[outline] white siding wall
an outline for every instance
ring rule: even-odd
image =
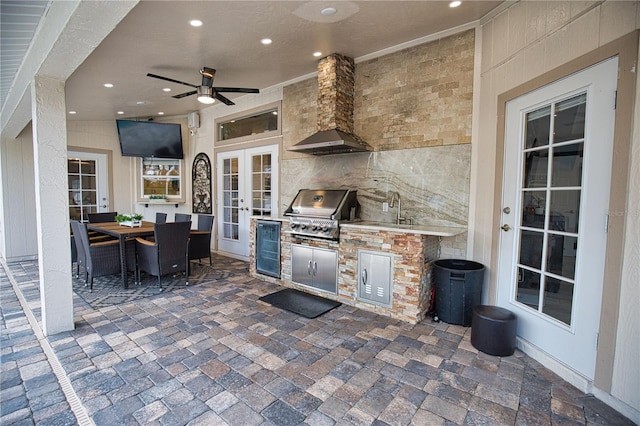
[[[29,125],[16,139],[8,140],[3,139],[0,145],[1,172],[2,180],[2,215],[0,222],[3,243],[0,254],[6,261],[14,261],[37,258],[37,252],[35,190],[32,133]]]
[[[630,171],[630,182],[628,195],[627,210],[625,219],[626,233],[623,264],[625,265],[622,276],[623,285],[621,289],[620,300],[624,302],[620,304],[620,311],[618,325],[616,348],[616,358],[614,364],[613,380],[611,393],[640,410],[640,375],[638,365],[638,355],[640,351],[640,312],[638,305],[640,299],[640,152],[640,90],[637,89],[635,107],[636,114],[632,144],[632,154],[633,164]],[[640,72],[637,79],[636,87],[640,89]],[[640,58],[640,50],[638,56]]]
[[[541,2],[527,1],[514,4],[482,24],[481,69],[477,145],[474,149],[474,185],[477,189],[472,203],[475,207],[471,223],[475,223],[473,234],[473,258],[486,265],[492,264],[492,246],[497,235],[493,230],[493,199],[502,195],[495,192],[496,131],[497,99],[500,94],[633,31],[640,28],[640,2],[609,1],[601,4],[592,2]],[[625,259],[623,275],[619,324],[611,395],[632,407],[637,412],[640,408],[640,371],[637,367],[639,325],[638,302],[638,207],[640,196],[638,189],[638,176],[640,172],[640,156],[636,155],[631,160],[631,179],[636,181],[629,195],[628,205],[637,209],[627,212],[627,224],[636,221],[629,229],[633,235],[625,248]],[[490,302],[495,293],[495,271],[490,271]],[[636,116],[635,145],[638,152],[638,117]]]

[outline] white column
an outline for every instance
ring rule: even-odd
[[[35,75],[31,86],[35,181],[36,211],[38,242],[38,260],[39,264],[42,323],[44,334],[49,335],[74,329],[73,314],[72,275],[71,267],[67,172],[67,139],[64,82],[50,78]]]

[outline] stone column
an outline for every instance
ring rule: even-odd
[[[67,139],[64,82],[50,78],[36,75],[31,85],[32,113],[37,231],[42,321],[42,325],[45,336],[74,329],[73,309],[68,200],[67,165]]]

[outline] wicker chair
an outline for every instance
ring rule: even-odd
[[[89,213],[87,217],[88,217],[88,223],[92,223],[115,222],[115,217],[116,217],[118,213],[116,212],[103,212],[99,213]]]
[[[79,271],[78,254],[77,247],[76,245],[74,236],[72,231],[70,231],[70,238],[71,252],[71,256],[72,272],[73,270],[73,266],[74,262],[76,265],[77,271],[76,269],[75,277],[78,278],[79,276]]]
[[[158,276],[158,286],[162,291],[161,284],[161,276],[174,273],[184,272],[186,277],[186,285],[188,285],[189,267],[188,251],[191,222],[171,222],[173,223],[155,224],[154,229],[154,241],[150,241],[142,238],[136,238],[137,266],[137,273],[138,281],[140,281],[140,275],[142,271],[154,276]]]
[[[191,221],[191,214],[187,214],[177,213],[175,215],[175,222],[184,222]]]
[[[106,275],[117,274],[121,272],[119,244],[118,241],[112,241],[90,242],[85,224],[72,219],[71,224],[78,254],[77,257],[78,271],[81,265],[84,269],[85,281],[85,287],[88,283],[91,292],[93,289],[93,278]]]
[[[87,216],[89,223],[94,223],[115,222],[115,217],[117,216],[117,212],[102,212],[100,213],[89,213]],[[106,241],[110,241],[116,239],[116,238],[103,234],[94,231],[88,230],[89,238],[91,242]]]
[[[198,260],[201,264],[201,259],[208,257],[209,259],[210,265],[212,265],[211,249],[211,236],[214,217],[209,215],[198,215],[198,225],[197,230],[191,230],[190,234],[189,251],[189,260]]]
[[[156,212],[155,219],[155,223],[166,223],[167,214],[166,213]]]

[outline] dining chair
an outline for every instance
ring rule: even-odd
[[[167,214],[166,213],[156,212],[155,219],[155,223],[166,223]]]
[[[118,213],[116,212],[101,212],[99,213],[89,213],[87,216],[89,223],[94,223],[115,222],[115,218]],[[105,241],[112,240],[115,238],[93,231],[88,230],[89,240],[93,242],[100,241]]]
[[[198,222],[197,229],[191,230],[190,234],[189,249],[189,260],[198,260],[201,264],[201,259],[208,257],[209,259],[210,265],[212,265],[211,247],[211,238],[214,216],[208,215],[198,215]]]
[[[90,242],[86,226],[86,224],[72,219],[71,224],[72,230],[76,244],[78,269],[78,276],[80,267],[84,269],[84,276],[85,286],[89,285],[91,293],[93,289],[93,278],[106,275],[117,274],[121,272],[119,243],[115,240],[108,241]]]
[[[189,214],[175,213],[175,222],[182,222],[191,221],[191,214]]]
[[[73,270],[73,265],[78,263],[77,262],[77,249],[75,241],[72,230],[70,227],[70,242],[71,258],[72,272]],[[78,277],[78,275],[76,272],[75,276]]]
[[[115,221],[115,217],[116,217],[118,213],[116,212],[101,212],[99,213],[90,213],[87,215],[89,224],[90,223],[116,222]]]
[[[136,238],[137,266],[137,282],[140,282],[140,276],[143,271],[158,278],[158,286],[162,292],[161,281],[161,276],[184,272],[186,277],[186,285],[188,285],[189,269],[189,255],[188,251],[191,222],[173,222],[154,225],[154,241],[150,241],[142,238]]]

